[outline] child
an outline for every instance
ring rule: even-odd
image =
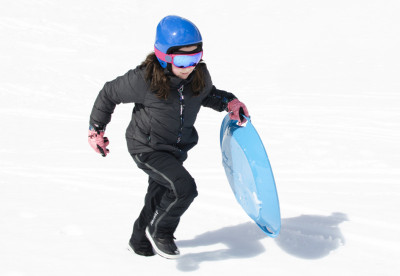
[[[98,95],[90,116],[89,143],[95,151],[105,157],[110,151],[106,148],[110,142],[103,134],[117,104],[124,103],[135,103],[131,120],[126,132],[126,138],[129,152],[138,167],[148,174],[148,188],[143,209],[134,224],[129,246],[135,253],[145,256],[154,256],[153,251],[166,258],[177,258],[180,253],[174,241],[174,233],[183,214],[197,195],[196,183],[189,173],[183,166],[188,151],[197,144],[198,137],[194,124],[201,106],[209,107],[220,112],[224,110],[230,112],[230,117],[241,124],[246,121],[241,115],[249,116],[246,106],[232,94],[218,89],[214,86],[206,66],[202,61],[203,52],[201,34],[195,25],[188,20],[177,16],[167,16],[161,20],[157,27],[154,52],[148,55],[145,61],[139,66],[105,85]]]

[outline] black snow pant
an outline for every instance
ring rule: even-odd
[[[172,236],[176,229],[183,214],[188,208],[197,195],[197,188],[194,180],[189,173],[183,166],[183,163],[187,157],[186,153],[180,156],[176,156],[168,152],[155,151],[153,152],[137,154],[132,156],[138,167],[149,175],[147,195],[146,193],[143,208],[133,227],[133,231],[131,241],[136,244],[146,241],[145,230],[154,216],[155,218],[154,225],[156,225],[155,230],[157,236]],[[157,212],[157,216],[153,215]]]

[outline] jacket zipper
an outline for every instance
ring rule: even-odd
[[[184,111],[185,107],[183,91],[184,90],[184,86],[183,84],[179,87],[178,91],[179,95],[180,107],[180,127],[177,139],[177,143],[178,145],[181,141],[182,137],[183,126],[184,122]]]

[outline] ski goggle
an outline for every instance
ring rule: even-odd
[[[197,53],[189,54],[166,54],[160,51],[156,48],[154,48],[155,50],[155,55],[160,59],[168,63],[171,63],[177,67],[180,68],[194,67],[195,66],[199,63],[202,58],[203,54],[203,50]]]

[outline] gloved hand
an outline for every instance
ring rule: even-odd
[[[104,130],[99,130],[92,126],[90,126],[88,136],[88,141],[90,145],[96,152],[100,153],[104,158],[109,152],[110,151],[106,148],[109,144],[109,141],[107,137],[104,137]]]
[[[237,120],[239,126],[243,124],[247,121],[243,116],[249,117],[249,114],[247,109],[245,105],[237,99],[234,99],[228,103],[228,110],[230,113],[230,119],[233,120]]]

